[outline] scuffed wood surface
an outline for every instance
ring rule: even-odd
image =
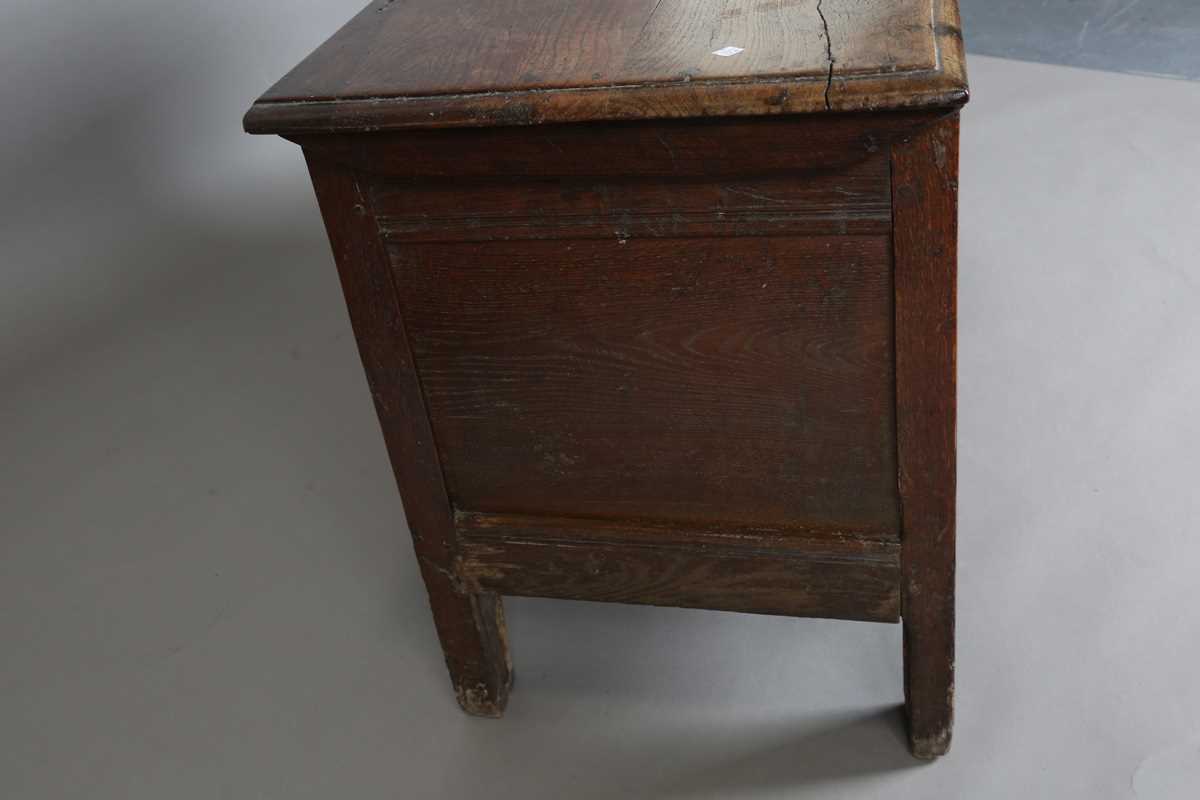
[[[895,544],[848,539],[804,539],[733,529],[724,531],[724,542],[714,542],[715,531],[592,520],[531,518],[459,514],[460,549],[455,571],[471,591],[529,596],[702,608],[770,614],[894,622],[899,618],[899,552]]]
[[[947,752],[952,734],[954,682],[956,318],[958,151],[958,118],[957,113],[914,135],[908,143],[897,143],[893,152],[895,233],[896,352],[899,482],[902,504],[903,601],[906,695],[912,751],[919,758],[934,758]]]
[[[897,538],[875,538],[865,531],[851,528],[807,525],[800,522],[781,527],[747,525],[741,522],[704,524],[658,520],[607,519],[591,517],[484,513],[460,510],[455,512],[455,529],[460,536],[479,539],[503,537],[551,541],[591,542],[601,544],[655,544],[693,547],[705,550],[734,550],[746,555],[757,552],[784,555],[810,555],[815,552],[855,556],[898,555],[900,547]]]
[[[583,0],[376,0],[263,96],[246,117],[246,130],[259,133],[518,124],[590,120],[773,114],[955,105],[966,98],[956,0]],[[735,55],[716,55],[725,48],[739,48]]]

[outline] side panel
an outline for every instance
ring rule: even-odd
[[[536,594],[879,620],[895,619],[899,608],[901,514],[896,409],[896,354],[914,346],[896,303],[906,290],[893,282],[893,246],[904,246],[909,261],[921,244],[891,237],[893,144],[932,117],[895,115],[569,127],[303,138],[342,276],[350,309],[451,669],[483,676],[478,684],[501,698],[508,679],[499,609],[490,593]],[[502,536],[459,528],[463,517],[518,520]],[[613,555],[616,585],[592,575],[591,551]],[[672,586],[654,583],[655,564],[671,566]],[[555,530],[550,539],[528,539],[537,530]],[[647,534],[645,540],[620,540],[630,530]]]
[[[822,527],[874,538],[897,538],[899,511],[896,488],[892,288],[888,237],[799,237],[659,238],[392,245],[389,251],[452,501],[458,510]]]

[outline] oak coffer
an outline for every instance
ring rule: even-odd
[[[258,100],[244,119],[247,131],[282,135],[303,146],[458,700],[469,713],[496,717],[504,709],[512,677],[500,596],[525,595],[903,623],[906,700],[912,752],[929,759],[947,751],[952,717],[955,457],[955,309],[958,110],[968,97],[956,0],[376,0]]]

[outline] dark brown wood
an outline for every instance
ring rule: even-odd
[[[963,102],[967,95],[956,1],[946,0],[575,0],[376,0],[258,101],[246,117],[246,130],[257,133],[295,133],[338,130],[377,130],[410,127],[485,126],[602,120],[767,115],[838,111],[943,107]]]
[[[739,238],[444,244],[391,248],[392,262],[452,501],[458,509],[780,525],[796,520],[853,528],[872,538],[897,538],[899,526],[892,385],[892,295],[889,242],[887,237]]]
[[[706,551],[738,551],[746,554],[767,552],[795,557],[833,553],[856,555],[899,553],[900,543],[894,540],[865,538],[858,530],[797,523],[782,527],[719,522],[706,524],[660,520],[609,519],[574,516],[528,515],[455,511],[455,529],[461,537],[480,539],[501,537],[617,544],[653,544],[694,547]]]
[[[906,701],[913,754],[932,759],[947,752],[951,738],[954,688],[956,307],[958,152],[958,116],[952,115],[895,146],[893,151],[899,485],[903,508],[903,604]]]
[[[500,715],[512,680],[500,596],[509,594],[902,623],[906,696],[913,754],[933,759],[949,747],[953,694],[955,324],[957,108],[967,98],[956,2],[945,0],[378,0],[257,103],[245,120],[251,131],[284,133],[305,149],[456,694],[471,714]],[[712,53],[730,44],[744,49],[727,57]]]
[[[724,180],[672,179],[606,179],[595,176],[561,177],[524,181],[456,181],[443,178],[416,185],[410,180],[377,181],[371,188],[384,236],[393,241],[477,241],[533,239],[634,239],[664,237],[873,234],[885,237],[891,232],[888,158],[879,153],[835,173],[826,168],[776,170],[768,174],[744,174]]]
[[[468,713],[499,717],[507,701],[511,673],[501,601],[491,594],[467,591],[453,571],[454,531],[452,512],[445,490],[432,434],[387,261],[366,195],[356,174],[345,167],[309,157],[308,164],[334,254],[363,363],[397,481],[439,635],[458,701]]]
[[[798,183],[836,174],[884,153],[890,141],[928,123],[929,112],[900,111],[884,114],[848,113],[761,118],[671,120],[450,130],[412,130],[358,134],[299,134],[288,137],[308,150],[375,176],[408,182],[413,188],[495,184],[503,179],[554,180],[618,179],[628,182],[645,182],[658,178],[733,180],[790,176]]]
[[[891,622],[899,621],[899,547],[895,543],[867,541],[822,530],[818,538],[797,538],[797,531],[763,530],[733,526],[698,528],[676,525],[534,516],[459,514],[458,529],[462,544],[456,572],[471,589],[503,594],[716,609],[767,614]]]

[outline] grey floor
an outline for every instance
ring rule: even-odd
[[[329,256],[296,150],[236,133],[237,96],[279,66],[263,56],[260,79],[221,70],[203,48],[164,44],[177,21],[162,16],[122,40],[129,92],[88,105],[114,75],[72,70],[54,98],[31,97],[1,134],[12,162],[0,217],[4,290],[0,295],[0,526],[0,796],[15,798],[793,798],[1193,798],[1200,781],[1200,537],[1196,537],[1200,378],[1200,84],[973,57],[974,100],[964,115],[962,171],[959,714],[953,754],[929,767],[905,755],[896,708],[901,698],[898,627],[523,599],[508,602],[518,686],[503,721],[467,719],[453,702]],[[200,35],[228,35],[232,52],[251,52],[271,20],[235,25],[208,17]],[[84,57],[59,47],[26,70]],[[346,13],[326,3],[305,36]]]
[[[1200,4],[1194,0],[959,0],[970,52],[1041,62],[1195,80],[1200,79]]]

